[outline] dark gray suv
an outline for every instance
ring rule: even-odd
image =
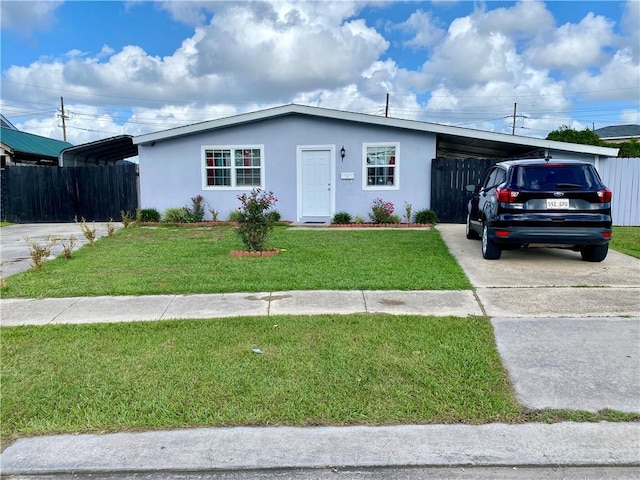
[[[500,162],[490,169],[483,184],[479,188],[469,185],[467,189],[476,193],[468,204],[466,235],[469,239],[482,239],[482,254],[485,259],[500,259],[502,250],[538,246],[546,246],[571,249],[580,252],[583,260],[598,263],[606,258],[612,231],[611,205],[612,193],[602,182],[594,166],[586,162],[540,159],[536,160],[519,160]]]

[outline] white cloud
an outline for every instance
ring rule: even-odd
[[[596,16],[590,13],[579,23],[575,24],[568,23],[555,30],[543,45],[535,46],[528,51],[526,55],[530,61],[540,68],[557,69],[570,69],[577,70],[601,65],[606,59],[604,49],[612,44],[614,40],[613,27],[613,22],[601,16]]]
[[[353,3],[340,2],[326,6],[322,3],[216,3],[218,10],[208,26],[198,27],[192,37],[185,40],[172,55],[164,57],[150,56],[141,46],[129,45],[116,52],[106,46],[96,55],[87,55],[75,50],[56,60],[36,62],[27,67],[10,67],[5,73],[7,80],[16,83],[10,88],[13,98],[26,94],[26,89],[16,85],[38,85],[47,89],[58,89],[66,91],[80,101],[87,101],[86,95],[95,95],[98,104],[104,96],[104,103],[113,102],[109,98],[121,97],[121,103],[137,98],[152,102],[172,103],[257,103],[286,102],[300,92],[339,88],[358,81],[362,71],[370,67],[388,47],[388,42],[360,18],[344,22],[344,16],[354,13]],[[41,91],[35,95],[50,96],[50,92]]]
[[[319,15],[316,9],[324,4],[315,3],[305,4],[275,3],[277,4],[241,4],[220,12],[214,17],[201,38],[194,46],[196,53],[190,72],[197,77],[212,76],[223,80],[228,76],[234,76],[233,90],[244,96],[258,93],[260,99],[267,101],[288,96],[297,91],[311,91],[321,88],[339,88],[357,79],[361,71],[369,67],[388,47],[388,42],[375,30],[367,26],[363,20],[357,19],[342,23],[342,16],[331,12],[327,15]]]
[[[571,90],[589,93],[590,97],[600,100],[621,100],[640,101],[638,97],[638,89],[640,85],[640,64],[635,58],[630,47],[615,53],[609,62],[594,74],[587,71],[580,72],[571,81]]]
[[[2,30],[13,30],[23,35],[28,34],[35,30],[50,27],[55,20],[55,12],[64,2],[55,0],[39,1],[3,1],[0,2],[0,23]]]
[[[154,4],[178,21],[194,26],[193,34],[176,47],[173,53],[163,57],[150,55],[143,44],[132,44],[116,50],[105,44],[97,54],[74,49],[24,66],[10,66],[3,71],[3,97],[55,105],[63,94],[70,112],[80,112],[68,121],[70,142],[79,143],[122,133],[139,134],[291,102],[377,114],[383,112],[386,92],[391,94],[391,115],[507,132],[511,132],[513,103],[519,104],[518,133],[541,136],[563,124],[578,125],[569,114],[578,98],[570,92],[591,92],[591,98],[636,102],[640,80],[637,22],[640,2],[628,1],[619,31],[612,20],[590,13],[577,22],[556,26],[552,15],[543,2],[526,1],[490,10],[492,2],[482,3],[469,15],[454,19],[444,31],[435,12],[417,9],[394,27],[380,20],[379,31],[357,15],[367,4],[358,1],[304,2],[274,0],[267,2],[166,2]],[[54,110],[47,117],[23,122],[20,127],[60,138]],[[53,13],[58,3],[38,1],[31,24],[45,26],[43,12]],[[405,57],[390,58],[390,55],[423,55],[424,62],[418,70],[398,67],[407,64]],[[625,107],[620,118],[637,119],[637,112]],[[4,29],[6,5],[19,2],[1,2]]]
[[[625,124],[640,124],[640,109],[636,109],[634,110],[630,109],[628,110],[623,110],[620,116],[620,123]]]
[[[434,22],[430,13],[425,12],[421,10],[416,10],[407,20],[396,27],[396,28],[414,36],[403,44],[407,47],[418,49],[428,49],[438,42],[442,38],[444,34],[443,30],[438,27]]]
[[[621,48],[631,48],[634,63],[635,62],[639,62],[640,58],[640,2],[637,0],[629,0],[625,5],[625,7],[622,19],[622,27],[624,35],[621,41]]]

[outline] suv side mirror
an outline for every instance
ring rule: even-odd
[[[465,188],[467,192],[472,193],[476,193],[477,189],[477,186],[472,184],[468,185],[467,184]]]

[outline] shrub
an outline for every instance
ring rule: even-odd
[[[115,227],[113,223],[113,218],[110,218],[106,225],[107,227],[107,235],[110,239],[111,238],[115,235]]]
[[[275,210],[272,210],[266,213],[266,214],[272,223],[276,223],[280,221],[281,219],[281,215],[279,211]]]
[[[421,224],[430,224],[434,225],[438,223],[438,218],[435,212],[429,209],[424,209],[416,212],[415,217],[415,222]]]
[[[122,210],[121,209],[120,214],[122,219],[123,227],[126,228],[133,222],[133,218],[130,212]]]
[[[405,201],[404,203],[405,211],[405,218],[407,222],[407,223],[411,223],[412,215],[412,204],[409,203]]]
[[[358,215],[356,215],[353,220],[355,224],[364,224],[365,222],[364,218],[362,216]]]
[[[51,254],[51,250],[59,239],[55,237],[48,236],[44,245],[41,245],[27,236],[23,238],[28,245],[30,257],[32,261],[32,266],[34,270],[40,270],[44,262]]]
[[[219,211],[213,207],[209,205],[208,204],[207,208],[211,215],[213,223],[218,221]]]
[[[376,198],[373,202],[371,214],[370,212],[369,215],[373,223],[390,223],[390,218],[394,211],[394,207],[393,203],[384,201],[380,198]]]
[[[96,232],[95,223],[92,229],[88,226],[84,217],[82,217],[79,224],[82,232],[85,237],[88,241],[90,246],[94,246],[96,238]],[[76,223],[78,223],[77,221],[76,219]]]
[[[164,213],[163,220],[168,223],[187,223],[187,212],[184,207],[177,208],[173,207],[167,209]]]
[[[352,219],[351,215],[349,213],[345,212],[337,212],[334,216],[332,220],[333,225],[334,224],[347,224],[351,223]]]
[[[228,221],[230,222],[239,223],[241,218],[241,214],[240,211],[236,210],[234,210],[230,212],[228,216]]]
[[[395,214],[389,216],[387,223],[398,224],[399,224],[401,220],[399,215]]]
[[[161,218],[159,211],[154,208],[148,208],[146,209],[142,209],[138,211],[137,218],[139,222],[159,222]]]
[[[67,259],[71,259],[72,255],[72,252],[74,248],[76,243],[75,241],[76,239],[74,235],[71,235],[68,240],[68,243],[63,240],[62,239],[63,256]]]
[[[268,236],[273,226],[273,222],[269,212],[278,200],[271,192],[267,192],[255,187],[250,194],[242,194],[237,197],[241,203],[239,210],[240,216],[237,231],[240,236],[245,247],[249,251],[263,251]]]
[[[204,206],[204,198],[201,194],[191,198],[192,203],[191,207],[185,206],[184,208],[186,216],[186,221],[189,223],[198,223],[203,221],[205,213]]]

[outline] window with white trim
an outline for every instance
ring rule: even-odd
[[[399,147],[399,143],[365,143],[363,147],[364,160],[363,167],[363,189],[377,189],[381,190],[398,189],[399,185],[398,167]]]
[[[228,188],[261,187],[263,176],[263,146],[231,147],[223,146],[203,147],[203,189]]]

